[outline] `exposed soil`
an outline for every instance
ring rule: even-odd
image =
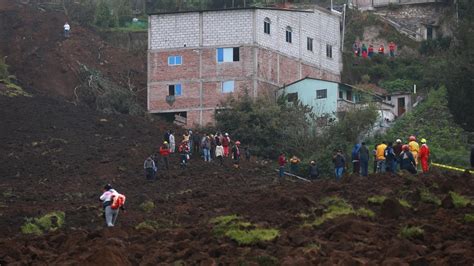
[[[139,91],[140,103],[145,105],[146,71],[146,52],[135,54],[130,53],[122,49],[115,48],[101,39],[91,28],[76,24],[70,21],[71,27],[71,36],[66,40],[63,36],[63,25],[68,20],[63,13],[41,9],[32,4],[26,5],[14,0],[1,0],[0,5],[0,56],[6,56],[6,61],[10,66],[9,72],[18,78],[24,87],[29,88],[52,95],[60,95],[70,99],[74,99],[74,90],[80,83],[77,75],[80,63],[99,70],[106,76],[118,84],[126,88],[130,86]]]
[[[142,166],[144,158],[155,150],[167,125],[123,115],[108,116],[67,103],[41,96],[31,98],[21,97],[11,98],[1,97],[0,172],[1,181],[0,210],[0,264],[83,264],[146,265],[168,264],[181,261],[187,264],[237,264],[245,261],[251,264],[269,262],[289,265],[322,264],[355,264],[470,265],[474,264],[474,225],[463,222],[464,213],[474,213],[473,205],[457,209],[448,204],[441,206],[421,202],[418,190],[424,186],[443,200],[450,190],[473,198],[474,181],[470,175],[456,175],[440,173],[421,175],[411,181],[410,176],[372,175],[367,178],[348,176],[340,184],[333,181],[318,181],[310,183],[287,179],[274,183],[275,172],[269,167],[259,165],[255,161],[243,162],[240,169],[232,168],[230,158],[222,168],[193,157],[187,170],[180,170],[176,156],[171,157],[171,168],[170,172],[160,171],[157,182],[149,182],[144,179]],[[251,246],[240,246],[230,239],[213,236],[211,218],[235,213],[257,225],[280,229],[280,235],[276,240]],[[375,218],[348,215],[331,220],[317,227],[304,227],[303,224],[321,214],[321,198],[336,195],[345,199],[356,208],[365,207],[375,211]],[[110,182],[127,197],[127,213],[120,213],[117,228],[105,229],[98,198],[103,184]],[[63,229],[40,236],[21,235],[20,228],[26,217],[36,217],[51,211],[65,211],[67,223]],[[401,228],[406,225],[423,227],[425,234],[416,239],[404,239],[398,235]],[[163,226],[155,232],[147,230],[138,230],[133,227],[145,220],[159,221]],[[381,205],[368,205],[367,198],[374,195],[385,195],[392,200]],[[150,214],[140,210],[139,205],[148,200],[153,201],[156,206]],[[410,209],[402,207],[393,200],[404,197],[414,206]]]

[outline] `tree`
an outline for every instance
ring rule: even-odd
[[[455,37],[455,46],[449,58],[448,67],[445,74],[446,78],[446,84],[448,91],[448,105],[450,110],[454,116],[455,121],[467,131],[474,132],[474,105],[472,104],[474,97],[474,19],[474,5],[468,0],[458,0],[459,22]]]

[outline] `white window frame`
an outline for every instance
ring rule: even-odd
[[[182,65],[182,56],[178,55],[174,55],[172,56],[168,56],[168,64],[169,66],[173,66]],[[179,58],[179,63],[176,63],[176,59]]]

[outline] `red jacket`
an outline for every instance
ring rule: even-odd
[[[426,144],[422,144],[421,149],[420,147],[419,155],[420,159],[424,159],[424,158],[428,159],[430,155],[430,151],[428,145]]]
[[[285,166],[286,162],[285,156],[284,155],[280,155],[278,159],[279,166]]]
[[[161,146],[159,151],[160,155],[164,157],[169,156],[170,152],[169,148],[165,146]]]

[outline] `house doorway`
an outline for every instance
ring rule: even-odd
[[[405,114],[406,109],[405,104],[405,98],[403,97],[399,97],[397,101],[398,105],[398,116],[401,116],[404,112]]]

